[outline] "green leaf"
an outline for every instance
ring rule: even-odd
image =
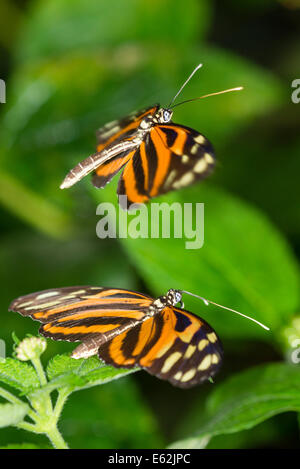
[[[73,162],[83,157],[83,152],[92,151],[91,144],[94,137],[95,129],[111,120],[121,117],[136,108],[147,106],[152,103],[169,101],[198,62],[200,54],[204,65],[189,85],[189,97],[239,85],[244,85],[243,91],[210,98],[176,108],[173,120],[193,127],[204,133],[219,147],[221,143],[227,143],[228,137],[235,133],[256,117],[267,113],[276,107],[284,98],[280,82],[266,71],[231,53],[217,48],[202,47],[201,52],[195,47],[191,47],[182,59],[174,59],[168,48],[160,50],[160,60],[157,59],[157,50],[142,52],[147,55],[144,60],[139,59],[126,73],[119,64],[109,60],[105,55],[99,61],[99,54],[89,50],[72,56],[66,55],[58,62],[54,60],[19,68],[18,73],[11,85],[12,95],[3,119],[1,140],[7,151],[15,153],[13,161],[7,153],[6,170],[16,166],[15,157],[21,168],[16,170],[25,178],[31,178],[37,189],[41,189],[41,183],[49,185],[49,178],[59,174],[61,179],[61,152],[64,158]],[[45,157],[45,151],[49,152],[51,159]],[[55,198],[54,186],[50,195]],[[165,75],[165,68],[173,71]],[[100,101],[102,112],[98,113]],[[24,163],[24,153],[28,159]],[[83,79],[81,70],[85,70]],[[30,167],[37,163],[37,168]],[[74,101],[74,94],[78,99]]]
[[[80,360],[74,359],[67,355],[55,355],[49,362],[46,369],[47,375],[50,381],[59,377],[60,376],[68,374],[76,374],[79,376],[87,370],[95,369],[103,365],[97,358],[93,357],[87,360]]]
[[[21,421],[23,420],[29,409],[29,408],[25,403],[24,405],[18,404],[12,404],[6,403],[8,404],[0,404],[0,428],[6,427],[11,425],[15,425]]]
[[[39,388],[40,385],[38,377],[35,370],[32,365],[25,362],[20,362],[19,360],[12,358],[7,358],[0,362],[0,380],[8,385],[17,389],[26,394],[34,389]]]
[[[68,387],[71,391],[87,388],[101,384],[103,384],[131,373],[138,370],[118,369],[104,364],[96,357],[91,357],[87,359],[74,359],[66,355],[56,355],[49,363],[47,369],[47,374],[49,379],[49,383],[45,388],[54,388]]]
[[[3,170],[0,170],[0,203],[13,212],[25,221],[46,234],[58,238],[66,238],[70,234],[72,226],[69,216],[56,206],[27,187],[14,177]]]
[[[16,443],[14,444],[12,443],[5,446],[0,446],[0,449],[41,449],[43,448],[32,443]],[[47,449],[49,449],[48,447]]]
[[[68,437],[68,441],[71,447],[92,448],[96,449],[103,448],[161,448],[165,445],[155,417],[155,411],[145,398],[145,394],[137,382],[141,376],[128,376],[121,380],[112,381],[104,386],[100,386],[78,393],[74,393],[68,401],[64,409],[60,426],[62,433]]]
[[[201,60],[203,66],[192,80],[188,83],[188,88],[185,92],[185,97],[195,97],[235,87],[243,86],[243,90],[212,97],[184,105],[174,109],[174,122],[190,126],[202,133],[213,143],[218,161],[224,161],[224,166],[227,162],[222,159],[222,147],[230,145],[230,138],[242,130],[260,116],[268,115],[272,110],[276,110],[281,103],[286,99],[283,87],[278,78],[266,70],[252,63],[248,60],[229,51],[213,46],[204,45],[200,47],[190,47],[178,65],[173,76],[169,78],[169,82],[173,89],[174,95],[178,87],[178,83],[182,83],[191,69]],[[216,171],[222,171],[222,166],[217,166]],[[184,100],[184,96],[177,101]]]
[[[208,29],[210,17],[210,5],[208,1],[195,2],[194,0],[187,0],[183,3],[179,0],[168,0],[154,1],[150,3],[137,0],[115,0],[108,2],[73,0],[71,9],[68,0],[52,0],[36,3],[24,32],[19,49],[18,58],[22,61],[43,59],[50,56],[73,53],[73,51],[122,46],[124,52],[120,56],[120,60],[124,60],[123,54],[126,55],[126,45],[136,41],[143,43],[149,43],[173,42],[176,46],[189,44],[192,39],[199,39]],[[180,24],[180,35],[174,25]],[[123,14],[116,14],[116,10]]]
[[[298,266],[290,249],[285,240],[265,216],[257,209],[224,191],[204,184],[198,184],[188,189],[179,191],[160,199],[160,202],[169,202],[191,203],[204,202],[204,246],[200,249],[187,249],[185,244],[188,239],[173,238],[157,239],[123,239],[123,244],[136,267],[140,271],[150,290],[157,295],[163,294],[170,288],[183,289],[202,296],[218,303],[240,311],[261,321],[271,328],[271,333],[265,331],[251,322],[211,306],[207,307],[199,300],[195,301],[185,295],[184,300],[189,309],[210,321],[216,328],[221,337],[259,337],[266,341],[275,339],[274,333],[287,323],[299,304],[299,277]]]
[[[279,413],[300,410],[300,390],[299,367],[284,363],[273,363],[256,367],[236,375],[217,387],[207,400],[205,411],[202,418],[203,423],[197,431],[195,437],[173,443],[170,447],[175,448],[196,448],[208,442],[210,438],[216,435],[238,432],[244,430],[249,429]],[[197,409],[193,408],[194,419],[198,417]]]
[[[193,127],[207,135],[218,148],[227,143],[228,139],[260,115],[264,115],[277,107],[282,100],[282,88],[280,82],[269,73],[232,53],[213,47],[190,45],[184,56],[178,53],[178,46],[169,33],[169,29],[181,41],[188,34],[181,30],[180,36],[174,27],[179,16],[181,29],[185,29],[183,18],[187,19],[186,28],[194,35],[191,23],[197,22],[197,37],[199,37],[199,18],[206,24],[205,15],[202,10],[208,2],[191,2],[191,9],[181,2],[174,4],[168,0],[151,4],[150,13],[144,3],[136,2],[131,6],[126,5],[125,14],[132,10],[144,20],[134,23],[145,30],[147,20],[151,25],[152,43],[160,39],[155,31],[156,27],[169,41],[159,47],[161,54],[157,55],[157,46],[150,47],[140,40],[139,31],[135,30],[133,43],[120,44],[112,53],[113,37],[116,32],[108,28],[111,35],[99,48],[99,37],[105,38],[105,30],[99,26],[104,17],[115,13],[112,5],[99,6],[99,2],[92,4],[77,0],[76,8],[70,10],[68,2],[41,2],[27,29],[26,38],[22,40],[24,54],[32,56],[19,65],[10,84],[10,96],[1,124],[2,159],[0,170],[0,184],[2,174],[4,190],[0,194],[0,200],[8,210],[43,232],[61,238],[70,235],[73,225],[63,206],[71,207],[72,198],[77,191],[58,191],[58,187],[66,172],[95,149],[94,130],[109,121],[121,117],[136,108],[144,107],[154,102],[168,102],[201,59],[205,66],[189,84],[188,96],[192,96],[244,84],[245,90],[240,93],[232,93],[176,108],[174,120]],[[84,26],[85,34],[70,34],[65,37],[66,30],[73,28],[78,32],[77,22],[84,23],[84,18],[93,25]],[[76,187],[83,192],[90,183],[87,178]],[[160,20],[152,22],[152,14]],[[88,40],[91,29],[95,32]],[[169,14],[159,14],[169,9]],[[98,8],[101,14],[94,14]]]

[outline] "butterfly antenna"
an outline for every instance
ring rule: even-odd
[[[197,70],[201,68],[203,64],[199,63],[196,67],[184,83],[176,94],[171,101],[168,107],[169,110],[170,108],[170,107],[176,99],[186,85],[197,71]]]
[[[189,291],[180,290],[180,293],[184,293],[197,298],[201,299],[207,306],[210,304],[212,304],[223,309],[225,309],[237,314],[250,320],[254,322],[266,330],[270,330],[270,328],[261,323],[255,319],[246,315],[235,310],[206,299],[198,295],[188,292]]]
[[[173,108],[183,104],[201,99],[212,96],[226,93],[234,91],[238,91],[243,90],[243,87],[241,86],[239,87],[237,87],[224,90],[221,91],[208,94],[198,97],[186,100],[176,104],[171,107]]]

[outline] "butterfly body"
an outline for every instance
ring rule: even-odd
[[[48,290],[31,294],[16,299],[10,306],[10,310],[18,312],[25,316],[30,316],[42,323],[40,333],[55,340],[79,341],[83,342],[72,352],[72,358],[85,358],[97,354],[105,363],[116,367],[127,368],[140,367],[162,379],[167,380],[176,386],[186,388],[199,384],[213,376],[220,367],[223,353],[221,343],[213,329],[202,319],[192,313],[176,306],[181,301],[182,295],[180,291],[171,289],[167,294],[156,299],[134,291],[120,289],[84,286]]]
[[[60,187],[65,188],[71,187],[89,173],[94,172],[92,180],[93,185],[98,188],[103,188],[119,171],[123,170],[121,176],[118,187],[118,195],[126,195],[128,200],[126,208],[132,203],[145,203],[150,199],[170,191],[187,186],[207,176],[213,169],[215,160],[212,145],[202,134],[188,127],[172,123],[173,110],[156,105],[132,114],[121,120],[112,122],[99,129],[97,133],[98,144],[96,153],[88,157],[73,168],[68,174]]]

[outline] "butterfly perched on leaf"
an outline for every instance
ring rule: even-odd
[[[78,164],[69,172],[61,185],[62,189],[71,187],[89,173],[94,172],[92,179],[93,185],[98,188],[103,188],[122,169],[117,191],[118,195],[127,197],[125,209],[129,208],[132,203],[145,203],[152,198],[168,192],[188,186],[208,176],[214,167],[215,159],[213,147],[206,137],[194,129],[171,122],[173,112],[170,105],[166,108],[155,105],[145,109],[131,114],[123,119],[110,122],[98,130],[97,134],[98,144],[96,152]],[[195,72],[201,67],[200,63],[194,70],[171,102],[172,103]]]
[[[73,358],[86,358],[96,354],[107,364],[115,367],[128,368],[140,367],[152,374],[181,388],[189,388],[213,377],[221,365],[223,352],[221,343],[214,330],[201,318],[182,308],[182,291],[170,289],[165,296],[154,299],[147,295],[123,289],[82,286],[46,290],[20,297],[12,302],[9,309],[42,322],[39,333],[55,340],[78,341],[82,342],[72,353]],[[176,306],[180,302],[180,307]]]

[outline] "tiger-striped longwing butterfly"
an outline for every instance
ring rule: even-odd
[[[185,187],[208,176],[215,164],[214,150],[210,142],[199,132],[183,125],[176,124],[171,121],[173,113],[172,108],[184,103],[209,96],[226,92],[241,89],[241,87],[214,93],[185,101],[170,107],[186,84],[202,64],[199,64],[185,82],[173,99],[168,107],[164,108],[157,104],[133,113],[122,119],[108,123],[97,131],[98,146],[96,152],[75,166],[66,176],[60,187],[62,189],[71,187],[85,176],[94,171],[92,182],[95,187],[103,188],[119,171],[123,170],[118,185],[117,194],[127,197],[126,206],[121,205],[123,209],[128,209],[132,203],[145,203],[150,199],[173,190]]]
[[[47,290],[20,297],[12,302],[9,309],[42,322],[39,333],[54,340],[79,341],[83,342],[71,353],[73,358],[87,358],[98,353],[99,358],[106,363],[115,367],[128,368],[140,367],[152,374],[181,388],[189,388],[213,377],[221,365],[223,352],[221,343],[216,333],[207,322],[183,308],[182,297],[183,293],[198,297],[207,304],[211,303],[246,317],[268,329],[254,319],[187,291],[170,289],[167,294],[156,299],[144,294],[124,289],[86,286],[78,286]]]
[[[220,341],[213,329],[201,318],[175,305],[181,301],[182,293],[177,290],[169,290],[167,294],[155,300],[147,295],[123,289],[82,286],[47,290],[20,297],[13,301],[9,309],[42,322],[39,333],[54,340],[79,341],[83,342],[72,353],[72,358],[85,358],[97,354],[107,364],[117,367],[132,368],[137,366],[162,379],[170,381],[173,385],[186,388],[196,385],[212,377],[220,367],[223,353]]]

